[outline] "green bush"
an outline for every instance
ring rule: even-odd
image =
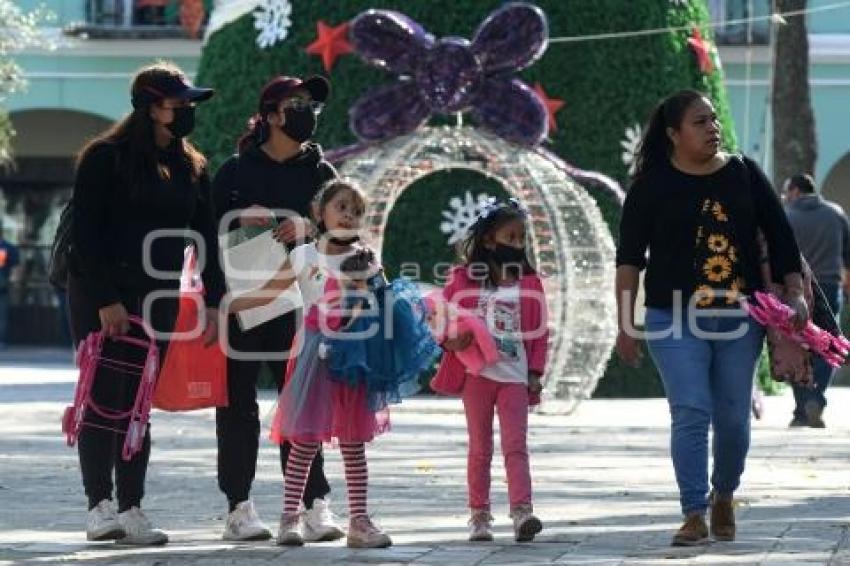
[[[420,280],[427,283],[435,283],[435,266],[440,263],[456,263],[455,248],[447,243],[448,235],[441,232],[438,227],[443,220],[442,207],[433,205],[441,202],[445,208],[453,197],[463,198],[468,191],[474,197],[481,193],[501,199],[507,198],[507,193],[499,182],[480,173],[470,170],[456,169],[433,173],[415,182],[403,193],[390,213],[387,223],[382,259],[389,277],[399,276],[399,267],[404,263],[411,263],[419,266],[421,273]]]
[[[610,358],[605,372],[593,394],[593,398],[617,398],[622,397],[633,398],[664,397],[664,389],[658,372],[646,348],[645,342],[640,344],[644,355],[638,368],[625,365],[614,352]]]

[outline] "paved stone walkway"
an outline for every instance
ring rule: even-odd
[[[72,370],[0,367],[0,564],[71,562],[87,564],[458,564],[850,564],[850,436],[850,389],[832,389],[826,430],[787,430],[791,396],[769,398],[765,420],[754,424],[753,447],[738,507],[739,541],[691,549],[669,548],[669,537],[680,521],[668,450],[667,410],[663,400],[604,400],[584,402],[573,416],[532,415],[530,436],[537,511],[547,527],[534,544],[514,544],[510,535],[504,478],[499,460],[494,467],[494,511],[497,521],[497,542],[473,545],[465,541],[465,430],[458,400],[424,398],[411,400],[394,414],[394,431],[369,447],[371,509],[396,543],[388,550],[350,551],[338,542],[288,550],[269,543],[233,544],[220,541],[226,505],[216,486],[214,419],[211,411],[182,414],[154,414],[154,444],[145,504],[146,512],[171,535],[172,543],[159,549],[126,549],[110,543],[86,543],[84,538],[85,506],[74,449],[66,447],[59,433],[59,416],[72,391]],[[264,441],[253,495],[262,516],[275,527],[282,497],[276,449]],[[345,512],[344,484],[339,453],[328,449],[327,468],[334,490],[336,511]],[[266,394],[261,410],[268,416],[273,399]]]

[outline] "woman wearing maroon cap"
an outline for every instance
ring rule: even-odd
[[[230,230],[239,226],[268,226],[277,219],[276,238],[290,248],[312,234],[313,227],[309,220],[311,202],[322,185],[337,176],[333,167],[324,160],[321,147],[310,140],[316,130],[317,118],[329,93],[329,84],[324,78],[316,76],[305,79],[279,76],[267,83],[260,93],[257,113],[250,119],[247,130],[238,141],[237,153],[225,162],[215,176],[213,190],[216,213],[222,230]],[[228,378],[229,406],[217,409],[218,467],[219,486],[228,498],[229,510],[224,536],[228,540],[263,540],[272,534],[259,518],[250,497],[257,459],[260,425],[256,385],[263,361],[267,364],[280,390],[295,329],[294,313],[288,313],[247,331],[242,331],[234,317],[230,318],[228,332],[229,341]],[[330,487],[324,474],[322,453],[318,452],[311,468],[303,498],[305,509],[305,541],[322,541],[340,539],[345,533],[336,525],[327,500]],[[281,470],[286,469],[290,446],[287,442],[280,447]]]
[[[147,322],[157,333],[171,333],[175,322],[179,280],[159,278],[152,269],[179,273],[183,263],[184,239],[173,235],[191,229],[204,240],[206,255],[202,274],[208,306],[205,333],[208,344],[216,340],[217,306],[224,288],[219,258],[205,157],[185,139],[194,126],[194,103],[211,98],[212,90],[191,87],[177,66],[160,63],[139,70],[132,83],[132,112],[81,149],[73,192],[72,245],[68,290],[71,324],[76,344],[98,329],[111,336],[128,333],[128,315],[145,316]],[[153,526],[140,509],[150,449],[150,431],[146,430],[142,450],[127,462],[121,458],[124,435],[104,427],[115,428],[115,424],[88,410],[77,442],[85,492],[88,498],[87,539],[92,540],[118,539],[123,544],[164,544],[169,538]],[[138,382],[108,368],[100,368],[91,395],[97,403],[116,410],[126,410],[134,401]],[[128,363],[139,363],[139,352],[109,344],[108,355]],[[172,232],[169,238],[155,238],[147,251],[144,244],[158,229]],[[151,292],[167,296],[145,303]],[[113,505],[113,470],[118,506]],[[159,341],[161,360],[168,341]]]

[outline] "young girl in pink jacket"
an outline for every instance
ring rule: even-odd
[[[507,476],[511,515],[516,541],[531,541],[542,528],[542,522],[533,515],[531,482],[527,438],[528,408],[538,402],[545,368],[548,337],[545,297],[540,279],[530,264],[525,248],[526,212],[514,199],[508,202],[493,203],[478,218],[460,249],[461,264],[452,270],[443,293],[445,299],[460,308],[475,313],[487,326],[499,352],[499,359],[472,374],[463,364],[462,357],[455,354],[469,347],[474,337],[470,331],[450,338],[442,344],[446,351],[435,379],[436,383],[462,383],[462,397],[469,435],[467,475],[471,515],[469,541],[489,541],[493,539],[490,509],[490,470],[493,451],[493,411],[499,415],[502,448]]]

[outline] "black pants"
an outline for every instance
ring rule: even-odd
[[[229,406],[216,409],[216,431],[218,443],[218,475],[219,487],[227,497],[231,512],[241,502],[250,498],[251,487],[255,476],[259,444],[260,422],[257,400],[257,381],[263,363],[267,364],[276,381],[278,392],[282,387],[287,360],[269,360],[289,349],[294,335],[294,315],[288,314],[245,332],[240,330],[235,317],[230,317],[228,333],[231,348],[239,352],[265,353],[266,360],[239,360],[228,357],[228,384]],[[324,498],[331,490],[324,473],[323,456],[320,449],[312,463],[303,498],[306,507],[311,509],[315,498]],[[280,448],[281,471],[285,471],[291,445],[285,442]]]
[[[128,420],[119,421],[107,420],[88,409],[77,442],[84,489],[91,509],[104,499],[112,499],[114,473],[119,512],[140,504],[144,494],[144,485],[150,452],[150,427],[146,431],[142,448],[129,462],[121,457],[126,434],[102,428],[106,427],[126,431]],[[101,367],[95,376],[90,398],[96,403],[112,409],[126,411],[134,402],[140,381],[138,375],[130,375]],[[98,309],[88,292],[84,281],[70,278],[68,293],[71,326],[75,345],[80,343],[90,332],[101,330]],[[149,323],[158,331],[170,331],[176,318],[177,300],[162,299],[154,302]],[[142,348],[115,342],[106,342],[103,354],[108,357],[136,364],[144,363],[146,353]],[[122,293],[121,301],[130,314],[141,315],[144,293],[127,291]],[[160,360],[164,357],[167,343],[159,342]],[[131,327],[131,334],[140,337],[145,336],[137,327]]]

